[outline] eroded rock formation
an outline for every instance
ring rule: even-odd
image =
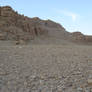
[[[88,36],[84,35],[80,32],[76,32],[72,33],[67,32],[61,25],[50,20],[42,20],[37,17],[32,18],[26,17],[28,16],[21,15],[19,14],[15,11],[9,6],[3,6],[5,7],[0,7],[0,40],[17,40],[15,41],[21,40],[26,41],[33,40],[35,37],[43,35],[43,36],[47,36],[48,35],[49,37],[53,37],[58,39],[62,39],[71,40],[77,42],[75,41],[80,42],[92,42],[92,36]]]
[[[4,38],[2,39],[5,40],[20,40],[18,39],[28,40],[32,39],[36,36],[44,34],[48,33],[47,32],[47,30],[42,27],[41,26],[40,22],[41,20],[39,19],[35,20],[37,19],[33,19],[23,16],[24,15],[20,15],[16,12],[10,7],[8,6],[4,6],[6,7],[0,7],[0,39]],[[38,20],[40,21],[37,21]]]
[[[70,35],[72,35],[72,39],[73,41],[82,42],[89,42],[87,43],[92,42],[92,36],[85,35],[80,32],[74,32]]]

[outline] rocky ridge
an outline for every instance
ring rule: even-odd
[[[73,38],[72,40],[76,41],[85,42],[92,42],[92,36],[85,35],[80,32],[74,32],[71,34]]]
[[[65,29],[60,25],[56,23],[51,21],[52,20],[42,20],[37,17],[33,18],[29,18],[23,15],[20,15],[16,12],[9,6],[3,6],[5,7],[0,7],[0,39],[3,40],[20,40],[18,39],[27,40],[34,39],[35,36],[43,35],[47,35],[49,28],[55,28],[60,30],[61,28],[64,32]]]
[[[42,20],[37,17],[31,18],[28,17],[23,15],[17,14],[19,13],[15,11],[9,6],[2,6],[4,7],[0,7],[0,40],[11,40],[18,41],[22,40],[23,41],[27,41],[25,42],[32,40],[36,37],[44,36],[46,38],[51,37],[59,39],[63,39],[72,41],[73,42],[92,42],[92,36],[88,36],[81,34],[83,33],[78,32],[70,33],[66,31],[64,27],[59,24],[54,22],[50,20]]]

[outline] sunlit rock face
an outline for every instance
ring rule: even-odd
[[[42,20],[37,17],[31,18],[27,17],[23,15],[21,15],[16,12],[9,6],[3,6],[5,7],[0,7],[0,35],[1,33],[0,39],[4,38],[2,39],[5,40],[16,40],[20,39],[27,40],[33,39],[36,37],[34,36],[46,35],[44,36],[48,35],[48,31],[50,31],[51,33],[52,36],[52,32],[51,31],[53,30],[53,32],[58,30],[63,31],[62,33],[65,34],[65,32],[67,33],[63,27],[61,25],[50,20]]]
[[[30,18],[26,16],[18,14],[19,13],[15,11],[9,6],[2,6],[4,7],[0,7],[0,40],[23,40],[25,41],[34,40],[36,36],[37,37],[44,36],[46,38],[51,37],[55,39],[62,39],[77,42],[75,41],[80,42],[92,42],[92,37],[90,36],[86,36],[81,33],[82,32],[77,32],[71,33],[67,32],[63,26],[57,23],[50,20],[42,20],[39,18],[38,17]]]

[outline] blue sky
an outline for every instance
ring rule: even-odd
[[[85,34],[92,35],[92,0],[0,0],[0,6],[6,5],[10,5],[12,8],[20,13],[25,15],[26,16],[32,17],[36,17],[36,16],[41,18],[42,19],[50,19],[54,21],[59,23],[66,28],[67,31],[71,32],[76,31],[80,31]]]

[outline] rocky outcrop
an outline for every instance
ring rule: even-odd
[[[75,42],[92,42],[92,36],[86,36],[81,33],[82,32],[77,32],[71,33],[67,32],[64,27],[63,27],[59,24],[50,20],[42,20],[37,17],[32,18],[26,17],[28,16],[21,15],[19,14],[15,11],[9,6],[3,6],[5,7],[0,7],[0,40],[14,40],[19,41],[17,40],[21,41],[19,40],[27,41],[32,40],[36,37],[44,36],[48,38],[48,37],[57,38],[55,39],[60,39],[69,40]]]
[[[74,32],[71,34],[73,38],[72,40],[77,41],[84,41],[85,40],[85,36],[80,32]]]
[[[35,36],[37,36],[44,35],[44,36],[48,35],[48,31],[53,30],[58,30],[63,31],[61,30],[65,31],[65,30],[61,25],[50,20],[42,20],[37,17],[31,18],[27,17],[23,15],[20,15],[16,12],[9,6],[3,6],[5,7],[0,7],[0,35],[1,33],[0,37],[1,41],[2,39],[5,40],[21,40],[19,39],[24,40],[30,40],[35,38]]]
[[[0,7],[0,16],[6,17],[10,17],[15,15],[15,13],[11,7],[10,6],[6,6],[4,7]]]
[[[80,32],[75,32],[71,33],[72,37],[72,41],[81,42],[83,42],[86,43],[84,42],[89,43],[91,42],[92,44],[92,36],[88,36],[83,34]]]
[[[4,6],[6,7],[0,7],[0,35],[1,33],[0,38],[1,40],[3,37],[3,40],[20,40],[18,39],[27,40],[34,39],[35,36],[38,36],[44,34],[42,35],[46,35],[48,30],[45,29],[40,22],[41,20],[37,18],[32,18],[34,19],[26,17],[22,15],[20,15],[16,12],[10,7],[8,6]]]

